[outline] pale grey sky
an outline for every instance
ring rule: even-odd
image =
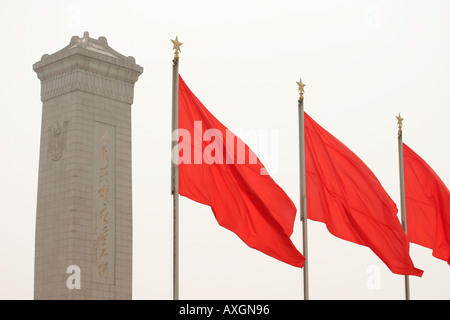
[[[450,101],[450,2],[443,0],[426,0],[212,1],[1,1],[0,16],[2,38],[0,86],[2,90],[0,140],[2,163],[0,167],[2,210],[0,214],[0,299],[33,299],[34,237],[41,114],[40,83],[31,67],[46,53],[51,54],[67,45],[73,35],[82,36],[88,30],[91,37],[105,36],[110,46],[126,56],[132,55],[145,70],[135,86],[135,99],[132,107],[133,135],[133,216],[134,222],[133,299],[171,299],[171,198],[170,193],[171,81],[172,39],[177,35],[183,44],[179,72],[196,95],[223,124],[233,130],[252,130],[260,133],[277,132],[280,140],[275,154],[258,154],[264,164],[277,156],[278,166],[272,176],[298,206],[299,185],[298,180],[297,81],[301,78],[305,84],[305,110],[320,124],[353,150],[372,170],[399,207],[399,194],[396,115],[400,112],[404,119],[404,141],[430,164],[446,184],[450,185],[449,105]],[[234,234],[218,226],[209,207],[181,198],[180,299],[302,299],[302,270],[280,262],[248,247]],[[403,277],[392,274],[370,249],[333,237],[321,223],[309,221],[310,299],[404,299]],[[426,271],[422,278],[411,277],[411,299],[450,299],[450,268],[446,263],[431,256],[431,250],[411,244],[411,256],[416,266]],[[300,222],[297,218],[293,237],[294,244],[302,251]],[[379,281],[372,282],[379,271]]]

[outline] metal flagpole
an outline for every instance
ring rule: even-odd
[[[173,300],[179,300],[179,185],[178,164],[173,161],[178,161],[178,159],[172,157],[178,157],[178,139],[176,139],[172,136],[172,150],[171,173],[171,192],[173,196]],[[175,50],[175,55],[173,61],[172,95],[172,135],[178,129],[178,96],[179,54],[182,43],[178,41],[178,36],[175,40],[171,40],[173,44],[173,50]]]
[[[305,258],[303,269],[303,278],[304,300],[309,300],[309,291],[308,268],[308,256],[307,233],[307,215],[306,192],[305,169],[305,151],[304,128],[304,115],[303,98],[304,88],[305,84],[303,84],[301,79],[297,82],[298,86],[298,90],[300,91],[300,96],[298,101],[299,113],[299,146],[300,168],[299,176],[300,180],[300,216],[302,223],[303,245],[303,254]]]
[[[398,141],[399,163],[400,189],[401,211],[401,220],[403,229],[406,234],[407,232],[406,210],[405,208],[405,197],[404,174],[403,150],[402,133],[402,121],[404,120],[400,115],[396,116],[398,124]],[[405,299],[410,301],[410,295],[409,276],[405,274]]]

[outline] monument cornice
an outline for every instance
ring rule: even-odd
[[[41,100],[45,101],[53,97],[64,94],[71,91],[80,90],[108,97],[131,104],[133,101],[133,92],[134,84],[143,71],[142,67],[136,64],[134,57],[125,57],[113,49],[108,46],[106,38],[92,39],[86,31],[84,37],[80,38],[77,36],[72,37],[70,44],[52,55],[44,54],[39,62],[34,64],[33,68],[42,83],[41,92]]]
[[[143,68],[136,64],[129,61],[124,61],[82,48],[75,48],[65,51],[60,51],[51,55],[44,55],[41,60],[33,65],[33,70],[37,73],[39,80],[45,80],[59,73],[63,73],[71,70],[77,68],[83,69],[133,83],[137,81],[139,75],[143,72]]]

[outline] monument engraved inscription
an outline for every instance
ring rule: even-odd
[[[94,256],[93,275],[95,281],[101,283],[114,284],[115,258],[115,126],[100,122],[95,121],[94,128],[94,173],[93,180],[94,186],[93,190],[94,226],[93,252]]]

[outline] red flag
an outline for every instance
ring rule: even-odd
[[[237,137],[233,134],[212,115],[193,94],[180,76],[179,81],[179,99],[178,124],[180,141],[178,145],[179,151],[178,157],[179,165],[179,194],[211,207],[216,219],[221,226],[233,232],[249,246],[279,260],[297,267],[302,267],[305,259],[290,240],[296,213],[295,205],[282,189],[271,179],[263,165],[252,151]]]
[[[424,246],[433,250],[433,256],[437,258],[446,261],[450,266],[450,191],[429,165],[419,156],[405,144],[403,144],[404,177],[405,185],[405,194],[408,238],[414,243]]]
[[[321,127],[310,117],[305,112],[305,165],[306,175],[307,213],[308,218],[317,221],[324,222],[331,233],[339,238],[369,247],[388,267],[395,274],[422,276],[423,271],[415,268],[409,255],[409,242],[396,215],[397,209],[395,205],[372,172],[353,152],[337,139]]]

